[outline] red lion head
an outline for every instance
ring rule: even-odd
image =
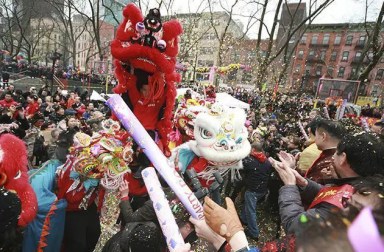
[[[127,5],[123,12],[124,20],[118,28],[115,40],[112,42],[111,51],[114,58],[118,61],[116,65],[120,65],[124,68],[131,67],[135,69],[140,69],[153,74],[157,72],[161,72],[168,75],[173,74],[175,70],[176,58],[178,51],[178,37],[182,32],[182,25],[176,20],[172,20],[162,23],[159,10],[157,9],[151,9],[148,15],[144,18],[140,10],[134,3]]]
[[[22,211],[18,222],[19,226],[25,226],[36,217],[37,209],[37,199],[33,189],[29,183],[27,171],[27,150],[24,142],[12,134],[2,134],[0,137],[0,187],[3,186],[8,190],[15,191],[20,199],[22,207]]]
[[[134,106],[135,101],[143,84],[149,86],[149,95],[144,102],[155,102],[164,101],[162,113],[156,127],[159,133],[164,146],[167,146],[168,140],[167,136],[172,131],[172,113],[174,105],[176,93],[175,82],[180,80],[180,76],[175,72],[176,58],[178,52],[179,40],[179,36],[182,32],[182,25],[176,20],[171,20],[166,22],[162,22],[159,9],[151,9],[145,18],[140,10],[135,4],[131,3],[126,6],[123,11],[124,20],[118,28],[115,40],[111,44],[111,50],[112,54],[115,59],[115,74],[119,82],[113,91],[118,94],[122,94],[129,93],[129,97]]]

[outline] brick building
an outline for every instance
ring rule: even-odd
[[[368,65],[372,58],[372,52],[368,52],[364,57],[362,54],[367,41],[366,33],[363,24],[312,24],[302,38],[296,49],[292,65],[293,66],[290,75],[290,86],[297,89],[302,88],[307,91],[311,91],[315,90],[320,77],[350,80],[355,79],[364,68]],[[380,95],[384,89],[384,57],[382,57],[376,66],[370,73],[369,77],[365,85],[361,85],[362,89],[361,92],[370,95]],[[384,26],[381,32],[384,37]]]

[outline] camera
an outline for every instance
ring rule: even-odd
[[[23,109],[22,105],[18,105],[14,108],[16,108],[16,110],[22,110]]]
[[[197,176],[197,174],[193,167],[185,172],[186,177],[189,179],[189,183],[193,190],[196,197],[200,200],[202,199],[210,193],[219,189],[223,183],[224,181],[221,175],[218,171],[213,174],[215,178],[214,182],[210,185],[209,189],[202,186]]]
[[[199,200],[203,199],[205,196],[209,194],[209,190],[207,188],[203,187],[202,186],[197,176],[197,175],[196,171],[192,168],[190,169],[185,171],[185,174],[189,180],[190,184],[195,195]]]

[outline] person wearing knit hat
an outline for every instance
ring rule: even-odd
[[[15,251],[19,251],[22,240],[22,235],[18,227],[18,219],[21,213],[21,204],[20,200],[16,194],[9,191],[2,187],[0,189],[0,251],[7,251],[11,252]]]

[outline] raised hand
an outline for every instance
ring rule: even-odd
[[[205,197],[204,212],[206,222],[211,229],[225,238],[229,241],[237,232],[244,230],[242,226],[235,208],[233,201],[228,197],[224,200],[226,200],[227,209],[223,208],[217,204],[208,197]]]

